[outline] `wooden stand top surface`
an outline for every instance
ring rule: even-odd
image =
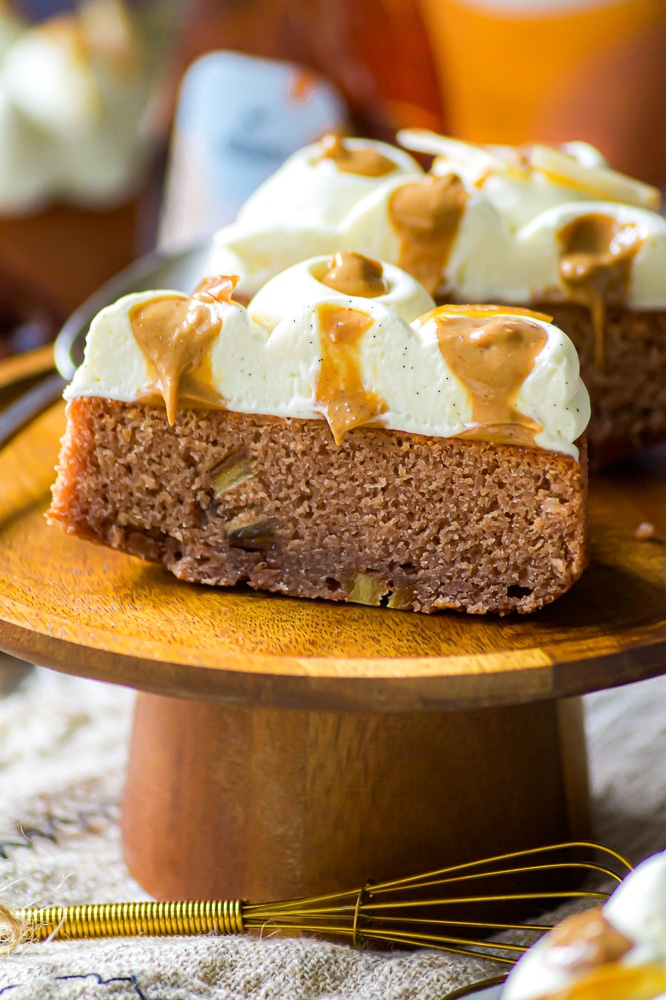
[[[332,602],[299,600],[242,590],[207,587],[180,582],[161,567],[68,536],[44,520],[63,422],[63,408],[59,403],[0,453],[0,648],[25,659],[69,672],[172,696],[264,706],[391,712],[474,708],[570,696],[666,672],[666,449],[658,449],[593,479],[590,501],[593,559],[591,567],[567,595],[532,616],[472,616],[447,612],[431,616]],[[651,522],[657,530],[653,539],[639,542],[633,534],[640,522]]]

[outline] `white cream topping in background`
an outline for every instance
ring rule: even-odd
[[[655,190],[607,169],[599,152],[585,143],[570,142],[558,150],[533,146],[534,166],[521,165],[519,151],[503,147],[480,147],[419,131],[400,133],[413,148],[438,155],[431,172],[438,175],[457,174],[464,182],[468,197],[441,282],[452,297],[461,302],[521,302],[568,297],[558,272],[560,251],[559,232],[571,219],[588,214],[613,216],[620,224],[636,225],[644,241],[632,262],[626,296],[626,306],[636,309],[666,308],[666,220],[650,209],[657,203]],[[390,198],[397,187],[425,177],[415,161],[401,161],[400,172],[373,179],[339,172],[331,161],[316,161],[316,147],[311,146],[292,156],[243,207],[236,223],[217,232],[213,246],[213,269],[241,275],[239,289],[251,294],[274,275],[299,260],[348,248],[377,259],[399,262],[400,243],[389,216]],[[390,158],[401,152],[388,145],[361,140],[344,140],[371,146]],[[569,171],[569,178],[553,171]]]
[[[376,422],[389,429],[433,436],[454,436],[473,426],[470,400],[464,384],[452,373],[440,350],[435,321],[426,316],[435,305],[416,280],[388,264],[382,265],[389,286],[386,294],[373,298],[345,295],[315,280],[326,257],[300,263],[274,279],[251,301],[247,309],[234,303],[218,303],[215,307],[223,325],[210,350],[213,384],[230,411],[309,419],[322,417],[324,410],[315,397],[322,357],[319,306],[324,304],[361,311],[375,320],[361,337],[359,359],[363,386],[383,399],[388,409]],[[537,421],[544,429],[535,436],[537,446],[579,457],[574,441],[582,434],[590,417],[589,396],[579,376],[578,356],[570,340],[554,325],[528,317],[543,328],[548,337],[516,399],[517,410]],[[150,381],[148,365],[132,334],[129,313],[133,306],[166,296],[185,297],[179,292],[153,290],[128,295],[101,311],[93,321],[87,339],[85,359],[65,393],[66,400],[81,396],[99,396],[126,402],[136,401]]]
[[[387,210],[388,200],[397,186],[424,177],[421,167],[408,153],[390,145],[372,140],[344,139],[349,149],[373,149],[396,164],[396,170],[380,176],[370,176],[340,171],[332,159],[320,159],[322,150],[318,143],[307,146],[293,154],[248,200],[239,213],[236,223],[219,231],[213,240],[213,268],[223,273],[240,274],[239,290],[251,293],[262,287],[269,279],[293,264],[317,255],[331,254],[349,247],[375,259],[396,261],[398,251],[398,239],[390,224]]]
[[[86,0],[78,14],[62,14],[14,35],[0,55],[0,211],[16,214],[31,211],[56,198],[87,205],[112,205],[125,199],[135,188],[146,158],[148,136],[141,131],[149,94],[149,77],[147,61],[128,13],[120,0]]]
[[[378,190],[392,187],[397,178],[403,181],[412,175],[422,176],[423,172],[417,162],[405,151],[381,142],[365,139],[344,139],[345,146],[350,150],[371,150],[390,160],[395,166],[394,170],[379,176],[372,176],[339,170],[332,158],[321,158],[322,149],[319,143],[314,143],[292,154],[278,170],[251,195],[239,212],[237,222],[248,226],[280,224],[284,221],[284,206],[288,203],[290,221],[295,224],[310,224],[338,225],[357,205],[359,201]]]
[[[3,72],[3,84],[10,98],[26,117],[40,127],[60,132],[66,137],[74,137],[98,122],[101,110],[97,85],[76,20],[64,18],[56,30],[48,25],[26,32],[15,43],[7,54]]]
[[[646,946],[652,950],[654,958],[666,961],[666,852],[652,856],[640,864],[615,891],[603,908],[605,918],[620,932],[642,946]]]
[[[635,966],[648,963],[666,964],[666,851],[647,859],[625,877],[602,908],[604,918],[620,933],[636,943],[620,960],[620,964]],[[551,964],[547,960],[549,942],[547,934],[523,956],[511,973],[502,991],[502,1000],[539,1000],[571,985],[580,977]]]
[[[640,310],[666,307],[666,219],[648,210],[609,202],[589,201],[569,202],[546,209],[515,231],[511,240],[507,239],[505,222],[495,208],[475,191],[469,199],[447,266],[447,287],[456,298],[465,301],[495,301],[528,302],[568,297],[562,288],[558,270],[560,256],[558,232],[575,218],[589,214],[611,216],[621,225],[635,226],[643,241],[632,262],[626,297],[626,305]]]

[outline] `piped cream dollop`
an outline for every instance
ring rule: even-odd
[[[666,993],[666,851],[649,858],[628,874],[603,906],[566,919],[527,952],[512,971],[502,992],[502,1000],[548,1000],[552,997],[571,997],[576,1000],[599,1000],[607,996],[663,997]]]
[[[353,167],[355,154],[380,157],[394,165],[394,169],[379,173],[357,172],[353,169],[339,169],[339,158],[326,155],[330,137],[296,152],[254,192],[242,208],[235,223],[219,231],[213,244],[213,266],[221,271],[240,274],[240,289],[250,294],[262,287],[269,279],[293,264],[317,255],[330,254],[350,247],[370,257],[397,262],[398,238],[388,222],[386,204],[393,190],[407,181],[424,177],[422,169],[408,153],[384,143],[362,139],[337,140],[348,152]]]
[[[411,148],[437,155],[430,174],[425,175],[414,161],[389,145],[360,140],[343,140],[352,149],[366,148],[396,161],[396,170],[374,177],[342,173],[312,145],[294,155],[245,205],[236,223],[217,232],[214,243],[215,266],[240,275],[242,289],[252,293],[275,274],[298,260],[348,247],[379,259],[394,262],[419,278],[431,294],[455,301],[523,303],[571,300],[588,306],[599,330],[605,303],[622,304],[637,311],[666,308],[666,220],[653,211],[659,204],[659,191],[609,169],[597,150],[583,143],[569,143],[558,149],[538,145],[524,150],[501,147],[480,147],[415,130],[400,135]],[[598,238],[587,247],[590,277],[572,282],[567,275],[568,230],[578,221],[590,231],[609,232],[609,219],[617,231],[604,245]],[[612,279],[620,256],[626,263],[620,283]]]
[[[305,419],[326,419],[337,443],[354,427],[368,426],[432,436],[457,436],[543,448],[578,457],[577,441],[589,420],[589,399],[580,378],[576,351],[564,333],[539,314],[494,307],[438,307],[414,278],[390,264],[382,264],[351,251],[301,262],[270,281],[245,308],[234,300],[231,279],[207,279],[190,298],[181,292],[154,290],[128,295],[101,311],[90,326],[84,361],[64,396],[99,396],[126,402],[153,401],[160,391],[172,418],[178,405],[217,405],[233,411]],[[137,336],[137,316],[157,324],[150,335],[151,349],[146,349],[144,332]],[[205,352],[181,346],[191,338],[193,326],[202,334]],[[176,386],[184,376],[182,399]]]

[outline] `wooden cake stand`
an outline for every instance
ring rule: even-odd
[[[476,617],[447,613],[434,616],[196,586],[179,582],[160,567],[67,536],[44,520],[64,415],[58,405],[0,453],[0,648],[34,663],[139,689],[123,816],[124,851],[130,870],[148,891],[161,898],[249,898],[257,902],[353,887],[372,877],[388,878],[586,834],[587,817],[586,762],[579,694],[666,672],[666,451],[658,451],[594,479],[591,495],[593,563],[580,582],[558,602],[531,617]],[[633,532],[645,520],[657,526],[654,539],[639,542]]]

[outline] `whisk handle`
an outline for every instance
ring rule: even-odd
[[[30,908],[15,911],[14,915],[23,927],[22,937],[29,940],[103,938],[141,935],[156,936],[196,935],[213,933],[222,935],[241,934],[245,932],[243,917],[243,902],[239,900],[218,901],[136,902]]]

